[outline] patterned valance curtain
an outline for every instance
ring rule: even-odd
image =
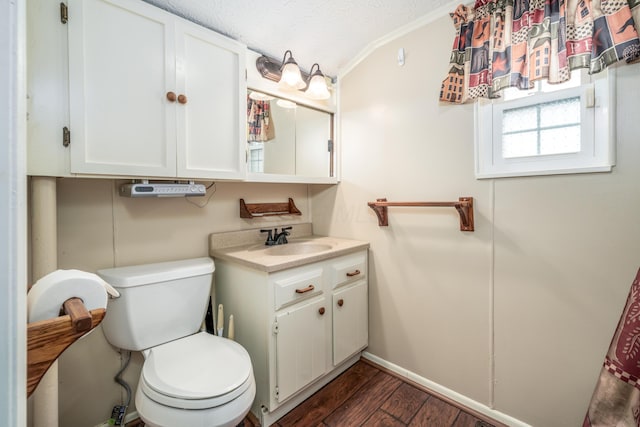
[[[266,100],[255,100],[247,96],[247,142],[264,142],[269,141],[275,138],[275,127],[272,119],[270,101]]]
[[[522,89],[531,89],[535,81],[545,79],[550,83],[560,83],[569,79],[571,70],[586,68],[591,74],[600,72],[608,66],[619,61],[631,62],[640,58],[640,41],[638,37],[640,30],[640,0],[477,0],[473,8],[461,5],[451,14],[456,31],[450,62],[450,70],[442,85],[440,100],[445,102],[462,103],[479,98],[497,98],[503,88],[514,87]]]

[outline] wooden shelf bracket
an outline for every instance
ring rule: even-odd
[[[240,217],[249,219],[257,217],[280,215],[302,215],[301,211],[296,207],[292,198],[288,198],[288,202],[282,203],[259,203],[251,204],[245,203],[244,199],[240,199]]]
[[[457,211],[460,217],[460,231],[474,231],[473,197],[459,197],[458,202],[388,202],[385,198],[377,199],[376,202],[369,202],[368,205],[376,214],[378,218],[378,226],[388,226],[388,207],[454,207]]]

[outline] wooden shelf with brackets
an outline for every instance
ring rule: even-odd
[[[302,215],[301,211],[296,207],[292,198],[288,198],[288,202],[280,203],[255,203],[253,204],[245,203],[244,199],[240,199],[240,217],[249,219],[258,217],[280,215]]]
[[[457,202],[388,202],[386,198],[378,199],[374,202],[369,202],[368,205],[376,214],[378,218],[379,226],[388,226],[388,207],[454,207],[457,211],[460,217],[460,231],[474,231],[473,197],[460,197]]]

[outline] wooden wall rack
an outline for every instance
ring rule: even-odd
[[[59,356],[72,344],[78,339],[100,324],[106,314],[106,310],[101,308],[88,311],[80,298],[71,298],[63,304],[65,315],[56,318],[28,323],[27,328],[27,398],[31,395],[48,369]]]
[[[251,218],[278,215],[302,215],[298,208],[296,207],[292,198],[288,198],[288,202],[282,203],[259,203],[251,204],[245,203],[244,199],[240,199],[240,218]]]
[[[457,211],[460,217],[460,231],[474,231],[473,197],[460,197],[457,202],[388,202],[385,198],[377,199],[376,202],[369,202],[368,205],[377,214],[379,226],[388,226],[388,207],[454,207]]]

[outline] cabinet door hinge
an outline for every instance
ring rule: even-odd
[[[277,400],[279,397],[279,388],[277,385],[275,388],[275,396]]]
[[[279,330],[278,323],[276,322],[274,322],[273,327],[273,334],[276,335],[278,334]]]
[[[61,2],[60,5],[60,19],[63,24],[66,24],[68,21],[68,9],[67,5]]]
[[[333,140],[329,139],[331,140],[328,140],[328,152],[333,152]]]
[[[64,147],[68,147],[70,144],[70,132],[69,128],[65,126],[64,128],[63,126],[63,145]]]

